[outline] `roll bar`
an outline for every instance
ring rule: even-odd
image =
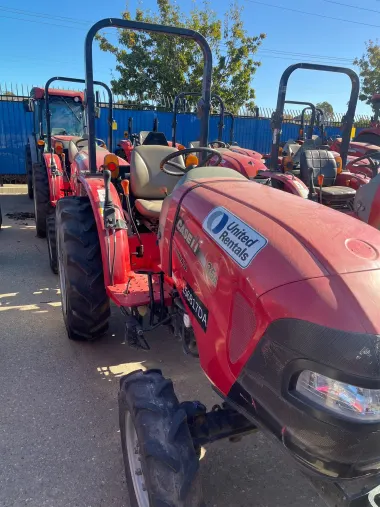
[[[201,96],[201,92],[181,92],[175,97],[173,105],[173,110],[172,133],[172,145],[175,146],[176,142],[177,117],[179,105],[180,100],[187,96]],[[218,102],[220,107],[219,119],[218,128],[218,140],[221,141],[223,136],[224,122],[225,108],[224,103],[220,96],[216,94],[212,94],[211,99],[215,98]]]
[[[195,41],[200,47],[203,53],[204,61],[202,87],[202,112],[200,136],[200,147],[207,147],[208,142],[210,105],[212,70],[212,53],[209,45],[204,37],[196,31],[184,28],[147,23],[131,20],[107,18],[99,21],[92,26],[88,32],[85,39],[85,69],[87,113],[87,119],[89,142],[89,168],[91,173],[97,173],[96,161],[95,130],[95,105],[94,92],[93,69],[93,60],[92,47],[94,38],[97,32],[103,28],[112,27],[136,31],[141,31],[165,34],[175,36],[183,37]]]
[[[56,76],[51,78],[46,82],[45,87],[45,97],[46,109],[45,113],[46,117],[47,135],[48,151],[51,152],[51,117],[49,103],[49,87],[52,82],[57,81],[61,81],[79,83],[85,83],[84,79],[71,78],[67,77]],[[112,134],[113,112],[112,93],[109,87],[105,83],[98,81],[92,82],[96,85],[101,86],[105,89],[108,95],[108,122],[109,126],[108,137],[108,143],[109,151],[113,152],[112,151]]]
[[[342,67],[304,63],[298,63],[288,67],[281,76],[279,87],[276,110],[272,118],[272,128],[273,132],[271,154],[269,167],[273,170],[277,170],[281,128],[283,117],[284,106],[288,81],[290,76],[295,70],[300,69],[313,70],[331,72],[346,74],[351,79],[351,90],[342,138],[341,151],[342,164],[345,168],[348,153],[351,131],[354,120],[355,112],[359,94],[359,78],[354,70]]]
[[[285,100],[286,105],[287,104],[306,105],[307,107],[303,109],[301,116],[301,128],[304,129],[304,114],[307,109],[311,109],[312,113],[310,123],[308,128],[307,139],[312,139],[313,132],[313,128],[315,124],[316,114],[316,110],[315,105],[309,102]]]
[[[231,121],[230,129],[229,134],[229,144],[232,145],[234,141],[234,125],[235,117],[232,112],[225,111],[224,114],[225,117],[230,117]]]

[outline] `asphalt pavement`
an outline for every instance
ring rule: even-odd
[[[46,240],[36,238],[33,218],[6,217],[6,213],[33,212],[32,201],[25,195],[0,195],[4,220],[0,241],[0,507],[129,507],[119,439],[117,396],[120,375],[139,368],[160,367],[167,376],[172,377],[179,400],[200,400],[209,407],[221,401],[212,391],[196,360],[183,354],[181,344],[164,330],[149,335],[151,352],[133,351],[123,343],[123,319],[117,308],[113,308],[110,330],[104,338],[92,344],[68,341],[62,318],[58,277],[49,270]],[[234,444],[224,441],[208,446],[201,463],[205,501],[208,507],[252,506],[257,507],[323,507],[313,489],[279,447],[257,432]]]

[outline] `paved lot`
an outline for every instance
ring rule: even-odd
[[[115,307],[109,334],[96,344],[75,343],[67,339],[61,314],[58,278],[49,271],[46,241],[35,237],[33,220],[16,220],[5,217],[6,212],[32,211],[32,204],[26,195],[0,195],[5,227],[0,234],[0,507],[129,507],[119,441],[117,404],[118,376],[140,367],[161,367],[174,381],[177,393],[181,399],[199,399],[209,405],[219,401],[212,392],[196,361],[184,355],[179,342],[161,332],[150,336],[152,351],[148,353],[133,351],[123,344],[123,320]],[[322,505],[311,488],[281,451],[259,433],[245,438],[239,443],[222,442],[209,447],[201,463],[205,497],[207,506],[301,507]]]

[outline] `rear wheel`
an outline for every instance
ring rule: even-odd
[[[107,331],[110,312],[110,306],[104,283],[102,259],[97,228],[91,204],[87,197],[64,197],[58,201],[56,212],[56,225],[58,268],[60,279],[63,315],[69,338],[75,340],[95,340]]]
[[[160,371],[152,370],[144,372],[140,370],[123,377],[121,381],[119,396],[119,417],[121,441],[131,507],[203,507],[201,481],[199,471],[199,464],[187,423],[186,412],[180,407],[171,381],[163,377]]]
[[[57,249],[56,238],[56,225],[55,212],[55,208],[52,208],[47,215],[46,222],[46,234],[48,247],[49,261],[51,269],[56,275],[58,272]]]
[[[32,162],[30,149],[29,145],[27,145],[25,151],[25,169],[27,177],[28,193],[29,198],[33,200],[33,191],[32,170]]]
[[[36,226],[37,236],[42,238],[46,236],[46,220],[50,199],[50,194],[48,176],[45,165],[43,164],[34,164],[32,178],[33,183],[34,203],[35,218]]]

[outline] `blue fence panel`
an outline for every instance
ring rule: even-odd
[[[32,131],[33,114],[25,112],[22,102],[17,96],[9,100],[0,100],[0,174],[9,174],[20,175],[25,174],[25,156],[24,149],[28,136]],[[172,113],[149,110],[144,111],[115,108],[113,114],[118,126],[117,130],[113,132],[113,145],[115,150],[118,142],[124,137],[124,131],[128,131],[128,120],[131,116],[133,120],[133,132],[152,129],[155,117],[159,122],[159,130],[165,134],[168,140],[171,140],[172,132]],[[234,127],[234,140],[241,146],[265,154],[270,152],[272,139],[271,122],[269,118],[236,117]],[[177,141],[186,146],[191,142],[199,139],[200,128],[199,121],[195,114],[187,113],[180,113],[177,117]],[[102,108],[100,118],[96,120],[96,133],[100,139],[108,140],[107,108]],[[281,140],[285,141],[298,136],[299,124],[283,123]],[[210,141],[217,139],[219,116],[211,116],[210,121]],[[226,116],[223,137],[224,142],[230,142],[230,119]],[[337,127],[326,127],[326,136],[331,137],[341,136],[341,129]],[[357,133],[362,129],[358,128]]]
[[[14,175],[25,174],[25,145],[29,134],[32,130],[32,115],[25,112],[22,101],[13,100],[7,101],[0,101],[0,174],[5,174]]]

